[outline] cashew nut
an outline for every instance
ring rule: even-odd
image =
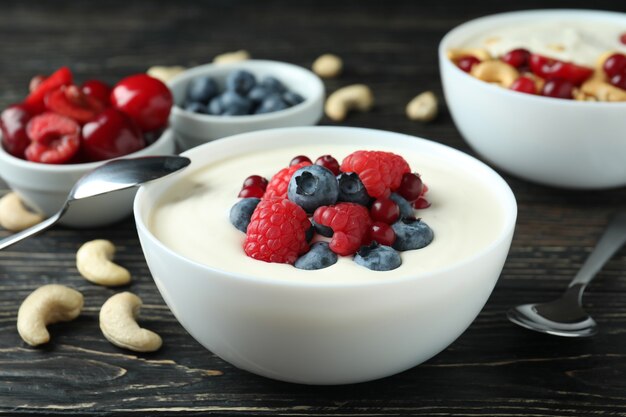
[[[434,119],[438,113],[438,99],[432,91],[426,91],[413,98],[406,106],[406,114],[409,119],[425,122],[428,122]]]
[[[99,317],[101,330],[106,339],[116,346],[140,352],[150,352],[158,350],[162,344],[162,338],[157,334],[144,328],[140,328],[136,320],[143,301],[135,294],[128,292],[122,292],[114,295],[107,300],[101,308]]]
[[[17,320],[17,329],[22,339],[31,346],[35,346],[46,343],[50,340],[50,335],[46,327],[49,324],[64,321],[70,321],[79,316],[83,306],[83,295],[79,292],[66,286],[54,284],[49,284],[38,288],[26,297],[19,308]]]
[[[215,56],[212,63],[221,64],[243,61],[251,59],[251,57],[248,51],[244,50],[240,50],[238,51],[225,53]]]
[[[364,112],[370,110],[373,106],[374,100],[372,92],[370,88],[363,84],[354,84],[339,89],[332,93],[327,99],[325,106],[326,115],[331,119],[337,121],[343,121],[350,110],[356,110]]]
[[[128,284],[131,278],[130,272],[126,269],[112,262],[115,251],[115,247],[112,242],[102,239],[99,239],[87,242],[80,247],[76,255],[76,266],[81,275],[89,281],[99,285],[108,286],[118,286]]]
[[[312,66],[312,70],[318,75],[323,78],[333,78],[338,76],[341,74],[343,67],[343,62],[341,58],[336,55],[332,54],[323,54],[315,60]]]
[[[41,222],[43,219],[43,215],[31,211],[26,208],[17,194],[13,192],[9,192],[0,199],[0,226],[10,231],[21,231]]]
[[[608,102],[626,101],[626,91],[614,86],[609,83],[597,78],[591,78],[582,84],[580,88],[581,92],[587,95],[595,97],[598,101],[610,101]]]
[[[447,51],[447,55],[450,60],[455,61],[463,57],[468,56],[473,56],[482,61],[487,61],[492,59],[491,55],[486,49],[482,48],[452,48]]]
[[[500,84],[499,85],[508,89],[514,81],[519,77],[519,73],[516,68],[504,62],[497,60],[490,61],[481,62],[473,66],[471,70],[471,75],[483,81]]]
[[[147,70],[147,74],[152,77],[156,78],[165,83],[171,79],[185,70],[185,67],[181,66],[152,66]]]

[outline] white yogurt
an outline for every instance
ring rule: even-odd
[[[248,175],[257,174],[269,178],[296,155],[308,155],[312,157],[330,153],[340,161],[356,148],[339,144],[332,147],[315,145],[299,146],[244,155],[218,162],[183,178],[172,189],[172,193],[162,200],[153,211],[148,224],[155,236],[171,249],[192,260],[216,268],[234,273],[268,278],[317,282],[349,282],[386,279],[390,277],[414,276],[418,273],[442,268],[470,257],[485,247],[497,237],[504,224],[502,209],[492,191],[484,187],[475,173],[461,170],[435,157],[427,157],[416,152],[402,155],[414,171],[419,172],[429,188],[427,197],[432,207],[415,212],[434,230],[435,237],[432,243],[423,249],[401,252],[402,265],[395,270],[382,272],[370,270],[354,263],[351,257],[340,257],[337,263],[327,268],[314,271],[299,270],[290,265],[262,262],[246,256],[243,250],[245,235],[229,223],[229,209],[238,201],[237,196],[243,181]],[[394,151],[380,147],[376,150]]]
[[[626,27],[597,21],[585,22],[571,20],[552,20],[508,26],[493,30],[472,39],[464,46],[484,48],[488,50],[492,56],[499,57],[514,49],[521,48],[549,57],[582,65],[593,67],[600,55],[608,51],[619,51],[626,54],[626,45],[622,44],[619,39],[620,35],[626,32]]]

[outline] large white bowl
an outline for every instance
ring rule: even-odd
[[[325,94],[324,86],[320,78],[307,69],[288,63],[264,60],[249,60],[228,64],[207,64],[188,69],[168,82],[174,97],[174,102],[178,104],[173,107],[170,119],[172,127],[176,133],[179,147],[185,150],[219,138],[246,132],[272,128],[314,125],[322,118]],[[207,76],[214,78],[222,92],[228,73],[239,69],[249,71],[259,79],[268,76],[274,76],[291,90],[303,96],[305,101],[295,106],[280,111],[258,115],[222,116],[195,113],[187,111],[179,106],[184,100],[190,81],[196,77]]]
[[[513,92],[474,78],[461,70],[447,58],[446,53],[451,48],[463,47],[472,38],[498,28],[550,20],[575,20],[591,24],[598,22],[616,24],[626,27],[626,14],[591,10],[535,10],[499,14],[472,20],[453,29],[440,41],[439,50],[440,71],[446,100],[454,121],[464,138],[477,152],[502,169],[525,179],[552,186],[580,189],[599,189],[626,185],[626,103],[588,102],[548,98]]]
[[[47,164],[31,162],[12,156],[0,146],[0,175],[10,188],[14,191],[31,207],[43,213],[47,217],[57,212],[62,206],[76,181],[86,173],[101,165],[104,161],[75,164]],[[114,223],[131,215],[136,188],[126,190],[82,200],[72,205],[59,222],[65,226],[81,228],[86,227],[98,227]],[[145,156],[164,155],[170,155],[174,153],[175,147],[173,132],[166,130],[155,142],[143,149],[125,156],[129,158]]]
[[[162,197],[175,190],[180,177],[176,175],[141,187],[135,199],[134,211],[139,238],[150,270],[165,301],[179,321],[192,336],[213,353],[236,366],[260,375],[285,381],[310,384],[340,384],[367,381],[398,373],[421,363],[447,347],[469,326],[485,304],[500,274],[511,243],[516,217],[516,202],[510,189],[502,178],[485,164],[457,150],[423,139],[384,131],[339,127],[304,127],[267,130],[238,135],[203,145],[184,153],[192,162],[183,175],[188,175],[212,163],[246,153],[282,147],[295,138],[302,143],[313,143],[331,146],[338,142],[360,149],[392,148],[401,154],[405,150],[444,159],[453,166],[476,175],[494,195],[496,209],[502,212],[503,226],[491,243],[468,258],[427,273],[406,271],[401,277],[354,283],[292,281],[238,274],[220,269],[219,265],[202,265],[174,252],[157,239],[149,228],[149,220],[155,206]],[[212,233],[209,229],[197,233]]]

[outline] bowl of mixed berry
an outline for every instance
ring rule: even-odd
[[[97,79],[78,82],[69,68],[62,67],[47,76],[36,76],[31,80],[28,94],[23,101],[9,106],[0,113],[1,144],[0,151],[0,174],[9,187],[18,194],[29,207],[45,215],[50,215],[60,208],[73,184],[86,172],[111,159],[174,153],[174,142],[171,133],[166,131],[173,98],[167,86],[160,81],[145,74],[130,75],[111,86]],[[94,226],[112,223],[126,217],[132,210],[133,189],[108,196],[96,197],[91,201],[71,209],[62,221],[71,226]]]
[[[168,82],[174,98],[171,120],[172,127],[176,133],[178,144],[183,149],[188,149],[215,139],[245,132],[270,128],[313,125],[321,119],[323,111],[324,87],[320,78],[307,69],[288,63],[264,60],[250,60],[229,64],[207,64],[188,69]]]

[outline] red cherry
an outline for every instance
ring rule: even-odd
[[[534,80],[530,78],[525,76],[521,76],[512,83],[510,89],[515,91],[530,94],[537,94],[537,89]]]
[[[94,119],[99,112],[104,108],[104,105],[98,100],[93,97],[85,95],[77,86],[73,85],[63,86],[56,90],[52,91],[46,96],[45,101],[47,109],[59,114],[72,118],[80,124],[86,123]]]
[[[369,237],[370,241],[376,241],[381,245],[392,246],[395,241],[396,237],[395,233],[393,229],[389,224],[382,222],[374,222],[370,228],[369,233]]]
[[[393,200],[386,198],[375,199],[370,209],[370,215],[373,221],[379,221],[384,223],[391,224],[398,220],[400,216],[400,211],[399,207]]]
[[[535,75],[548,80],[558,78],[566,80],[575,85],[579,85],[593,75],[593,69],[588,67],[580,66],[570,62],[565,62],[549,58],[536,54],[531,54],[530,61],[530,69]]]
[[[462,57],[458,59],[456,63],[459,68],[465,72],[470,72],[473,66],[481,62],[479,59],[473,56],[469,55]]]
[[[422,194],[423,190],[423,183],[418,173],[405,173],[402,178],[401,183],[397,191],[403,198],[410,202],[415,200]]]
[[[431,203],[423,197],[419,197],[418,199],[413,202],[412,203],[413,208],[418,209],[425,209],[429,207],[430,207]]]
[[[264,190],[266,189],[268,184],[268,180],[265,178],[258,175],[253,175],[246,178],[243,183],[243,188],[250,186],[257,186],[263,189]]]
[[[620,74],[626,73],[626,55],[619,53],[617,53],[610,56],[604,61],[603,65],[603,69],[609,78],[614,76]]]
[[[90,161],[99,161],[123,156],[138,151],[146,146],[145,141],[141,132],[134,122],[123,113],[116,109],[112,108],[108,108],[103,111],[92,121],[84,125],[82,129],[82,152],[85,158]]]
[[[26,128],[31,116],[30,112],[23,105],[17,104],[7,107],[0,115],[0,128],[2,132],[2,144],[5,150],[12,155],[21,158],[25,158],[24,152],[30,143],[30,139],[27,134]]]
[[[303,162],[306,162],[311,163],[311,159],[306,156],[302,155],[298,155],[291,160],[289,166],[293,166]]]
[[[626,32],[625,32],[620,35],[620,42],[625,45],[626,45]]]
[[[27,126],[27,133],[31,141],[30,145],[26,148],[25,153],[26,158],[30,161],[51,164],[61,164],[69,161],[77,154],[80,144],[80,126],[73,120],[65,116],[50,112],[46,112],[36,116],[31,119]]]
[[[250,185],[252,186],[247,186],[245,187],[239,192],[238,197],[241,198],[262,198],[265,192],[265,190],[260,187],[256,185]]]
[[[626,73],[620,73],[622,74],[617,74],[611,77],[610,79],[610,83],[616,87],[617,87],[623,90],[626,90]]]
[[[110,96],[110,101],[113,106],[125,113],[136,122],[142,131],[146,132],[166,127],[173,101],[172,94],[166,85],[158,79],[151,77],[146,74],[137,74],[123,79],[114,86]]]
[[[530,53],[527,49],[520,48],[509,51],[500,59],[504,62],[516,68],[528,67],[530,57]]]
[[[32,92],[36,90],[39,86],[46,78],[44,75],[35,75],[37,76],[32,77],[29,83],[29,92]]]
[[[110,106],[110,98],[111,90],[110,86],[103,82],[102,81],[93,79],[84,82],[80,87],[83,93],[87,96],[92,97],[98,100],[106,106]]]
[[[572,99],[573,95],[574,85],[570,82],[566,80],[557,78],[546,81],[541,92],[542,96],[564,99]]]
[[[36,114],[45,111],[44,99],[48,93],[55,90],[64,85],[68,85],[72,84],[73,76],[68,67],[61,67],[55,72],[40,83],[35,90],[31,92],[24,102],[32,112]]]
[[[325,167],[329,170],[336,176],[340,174],[340,167],[338,162],[335,158],[330,155],[323,155],[316,159],[315,164]]]

